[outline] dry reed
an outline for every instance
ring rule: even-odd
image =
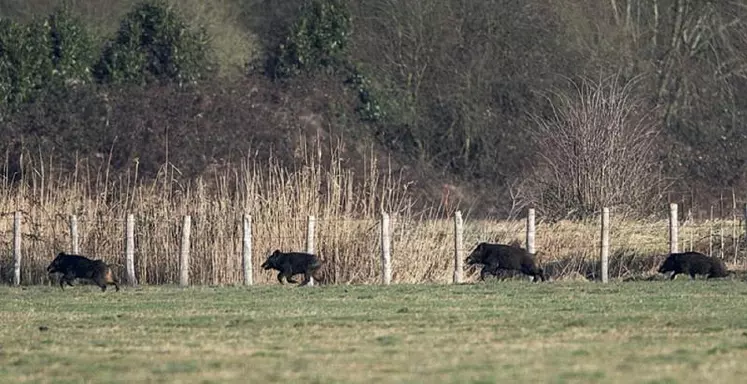
[[[367,284],[379,282],[380,214],[384,210],[392,215],[393,283],[449,283],[453,269],[453,221],[443,207],[414,212],[413,199],[400,176],[373,156],[365,158],[365,175],[356,175],[339,161],[340,147],[326,149],[331,160],[323,164],[317,148],[310,150],[304,143],[302,161],[294,168],[283,167],[276,161],[261,163],[248,159],[241,164],[220,171],[210,180],[183,181],[176,168],[166,163],[153,181],[139,180],[136,166],[114,178],[107,165],[97,169],[82,160],[72,173],[56,170],[52,157],[25,155],[22,180],[13,182],[6,176],[0,188],[0,246],[0,281],[10,282],[12,213],[19,210],[23,213],[23,284],[48,284],[45,267],[58,251],[70,251],[69,216],[78,215],[81,253],[101,258],[113,264],[120,275],[124,274],[124,224],[127,214],[136,215],[135,269],[140,284],[175,284],[178,280],[180,228],[183,215],[193,217],[190,275],[192,284],[241,284],[241,222],[244,212],[253,215],[254,282],[261,284],[275,282],[274,275],[256,268],[272,250],[304,250],[308,214],[317,217],[316,250],[325,261],[324,281],[341,284]],[[595,279],[599,249],[599,220],[548,222],[538,221],[536,243],[541,264],[556,278],[576,274]],[[666,218],[650,222],[615,221],[613,213],[611,240],[610,277],[620,278],[643,272],[651,272],[668,250]],[[525,220],[472,220],[466,212],[463,257],[479,242],[524,242]],[[734,248],[719,250],[720,239],[709,240],[711,232],[718,237],[720,227],[732,228],[739,224],[732,219],[698,223],[688,222],[681,228],[680,248],[709,252],[712,244],[715,253],[730,261],[740,261],[737,254],[741,240],[724,242]]]

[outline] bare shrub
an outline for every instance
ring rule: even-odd
[[[635,93],[636,80],[622,84],[617,75],[595,82],[584,78],[580,83],[572,82],[573,93],[559,91],[553,92],[547,98],[551,105],[552,114],[548,116],[534,116],[535,126],[531,133],[540,160],[532,177],[536,193],[531,198],[546,215],[560,217],[585,217],[599,211],[605,206],[618,206],[618,212],[625,211],[639,213],[648,211],[657,205],[662,184],[656,156],[656,140],[659,134],[659,128],[651,122],[649,112],[644,99]]]

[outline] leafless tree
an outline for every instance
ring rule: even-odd
[[[620,209],[637,212],[644,210],[652,205],[661,185],[656,155],[656,145],[659,129],[652,122],[644,100],[635,93],[636,80],[622,83],[617,75],[596,81],[586,79],[573,83],[572,92],[554,91],[547,96],[552,112],[549,116],[534,116],[535,126],[532,131],[532,138],[537,147],[538,161],[533,178],[536,204],[548,214],[554,216],[584,216],[598,212],[604,207],[616,206]]]

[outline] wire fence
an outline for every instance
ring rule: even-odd
[[[610,216],[607,243],[603,241],[601,220],[545,222],[530,209],[524,219],[495,221],[462,219],[460,212],[450,219],[432,220],[393,216],[355,218],[351,217],[301,217],[270,221],[254,220],[244,213],[216,209],[189,216],[189,232],[185,237],[185,216],[162,217],[132,216],[128,227],[128,217],[50,215],[40,211],[0,213],[0,282],[8,284],[51,284],[45,269],[58,252],[76,253],[107,261],[124,282],[145,284],[220,285],[245,284],[277,284],[274,274],[257,268],[272,251],[309,251],[318,255],[324,262],[320,277],[324,283],[339,284],[418,283],[444,283],[472,281],[479,275],[474,268],[466,268],[461,261],[481,242],[512,244],[536,251],[536,258],[552,279],[580,278],[593,280],[622,279],[642,273],[651,273],[671,251],[696,251],[721,258],[733,269],[745,265],[745,216],[733,214],[698,220],[687,214],[681,219],[674,210],[674,218],[645,221],[631,221]]]

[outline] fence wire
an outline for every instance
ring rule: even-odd
[[[455,225],[453,219],[421,220],[394,216],[390,218],[392,283],[447,283],[452,282],[456,257],[463,259],[481,242],[509,244],[526,247],[527,235],[527,220],[463,220],[462,247],[455,250]],[[372,284],[381,282],[382,250],[381,221],[379,217],[356,218],[316,217],[313,237],[314,251],[324,262],[322,277],[325,282],[340,284]],[[189,272],[191,284],[243,284],[243,213],[217,210],[191,216],[190,259]],[[536,259],[554,279],[573,278],[600,279],[601,228],[598,220],[547,222],[537,217],[535,239]],[[140,284],[174,284],[178,283],[183,218],[175,215],[171,217],[135,217],[134,240],[134,270]],[[610,226],[609,274],[611,278],[622,278],[653,271],[670,250],[670,227],[667,218],[648,222],[616,220],[613,215]],[[50,215],[33,211],[23,214],[21,229],[21,283],[26,284],[50,284],[45,268],[58,252],[72,252],[71,217],[59,214]],[[730,215],[726,218],[699,220],[689,217],[678,220],[678,251],[696,251],[721,258],[733,268],[745,265],[745,222],[741,219]],[[259,284],[275,283],[275,275],[258,267],[272,251],[306,251],[308,217],[268,220],[252,217],[252,248],[253,282]],[[81,254],[109,262],[122,280],[125,273],[125,217],[87,216],[77,216],[77,247]],[[2,213],[0,219],[0,282],[12,283],[14,254],[13,239],[13,213]],[[469,282],[477,277],[477,269],[465,267],[464,279]]]

